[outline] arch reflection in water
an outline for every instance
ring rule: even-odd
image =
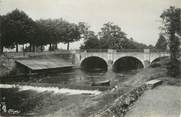
[[[141,69],[139,68],[144,68],[144,66],[142,62],[138,59],[134,57],[127,56],[125,57],[120,58],[114,62],[113,67],[113,71],[118,72],[124,72],[132,70]]]
[[[82,67],[80,68],[86,71],[93,72],[107,71],[108,66],[105,60],[99,57],[93,56],[89,57],[86,58],[82,61],[80,66]]]

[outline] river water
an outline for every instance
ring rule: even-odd
[[[66,71],[60,72],[62,71],[52,73],[50,74],[43,73],[42,75],[31,77],[24,77],[10,78],[6,78],[6,80],[2,79],[1,82],[2,83],[4,84],[9,83],[13,84],[17,82],[35,83],[41,83],[52,84],[56,85],[55,84],[68,87],[75,86],[87,86],[85,87],[92,86],[90,85],[94,82],[98,82],[108,80],[112,81],[111,82],[111,86],[114,85],[115,82],[120,81],[120,82],[125,80],[136,73],[138,72],[135,70],[130,71],[126,72],[123,72],[117,73],[110,70],[106,71],[90,72],[85,71],[80,69],[74,69],[72,70]]]

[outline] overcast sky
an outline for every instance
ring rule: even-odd
[[[133,37],[135,41],[141,42],[147,44],[151,44],[155,45],[156,41],[157,41],[160,30],[158,28],[161,24],[159,17],[163,10],[168,8],[172,5],[181,8],[181,0],[0,0],[0,15],[5,14],[17,8],[26,12],[29,16],[35,20],[41,18],[45,19],[48,18],[62,18],[71,22],[77,23],[81,21],[88,23],[93,31],[98,32],[104,23],[109,21],[120,26],[123,31],[127,33],[128,37]],[[79,43],[73,44],[72,48],[78,48]]]

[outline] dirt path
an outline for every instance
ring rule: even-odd
[[[132,109],[127,113],[126,117],[180,117],[181,107],[181,87],[171,86],[161,86],[152,90],[148,90],[135,104]]]

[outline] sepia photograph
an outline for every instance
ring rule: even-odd
[[[181,117],[181,0],[0,0],[0,117]]]

